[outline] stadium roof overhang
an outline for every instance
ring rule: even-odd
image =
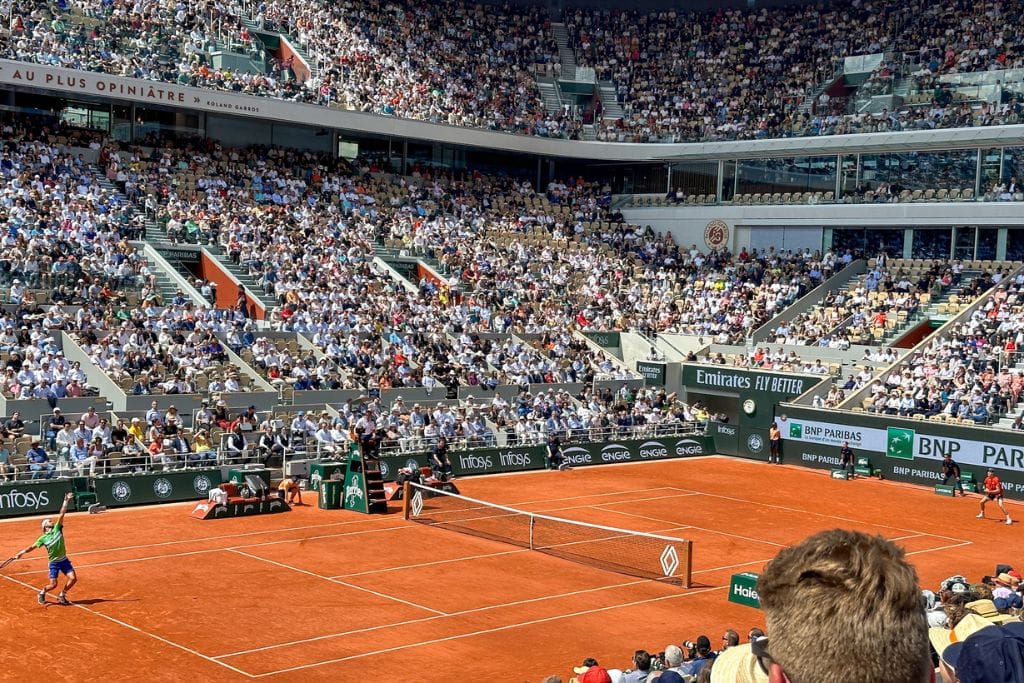
[[[200,112],[314,126],[351,134],[370,134],[429,141],[460,146],[593,161],[631,163],[761,157],[824,156],[878,152],[919,151],[1024,145],[1024,125],[771,139],[747,141],[668,144],[644,144],[562,140],[459,127],[228,92],[224,92],[0,59],[0,85],[72,97],[84,95],[153,106],[165,106]]]

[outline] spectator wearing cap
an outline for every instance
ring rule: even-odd
[[[992,599],[996,607],[1001,611],[1005,611],[1009,609],[1020,609],[1024,607],[1020,593],[1018,592],[1020,587],[1020,580],[1007,572],[1002,572],[993,578],[995,586],[992,590]]]
[[[64,427],[67,422],[66,418],[59,407],[55,407],[52,414],[48,419],[46,435],[49,448],[54,448],[57,435]]]
[[[986,625],[960,641],[949,645],[942,654],[943,679],[960,683],[1021,683],[1024,679],[1024,623],[1014,622],[1002,626]]]
[[[901,548],[879,536],[838,529],[818,533],[778,553],[761,574],[757,587],[770,637],[755,641],[752,648],[772,681],[788,680],[792,683],[874,681],[890,683],[931,683],[934,675],[928,647],[928,631],[917,576]]]
[[[50,478],[54,475],[55,467],[50,461],[47,452],[41,447],[39,438],[34,438],[29,449],[26,453],[26,459],[29,465],[29,469],[32,473],[31,478],[34,480],[40,478]]]
[[[315,422],[308,417],[304,411],[298,411],[295,418],[291,421],[290,428],[292,437],[303,440],[316,434],[317,426]]]

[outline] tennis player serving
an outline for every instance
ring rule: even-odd
[[[78,581],[73,567],[66,555],[63,527],[63,523],[68,504],[75,494],[68,492],[60,509],[56,524],[49,518],[42,520],[42,527],[43,535],[38,538],[35,543],[16,554],[14,559],[19,559],[24,555],[41,546],[45,546],[48,554],[49,564],[49,583],[38,592],[38,600],[39,604],[46,604],[46,594],[58,586],[58,574],[63,573],[66,577],[65,585],[57,597],[59,605],[70,605],[71,603],[67,598],[67,593]]]

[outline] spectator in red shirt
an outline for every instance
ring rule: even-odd
[[[993,469],[989,468],[986,476],[983,482],[983,497],[980,504],[980,511],[977,518],[985,518],[985,507],[988,501],[994,500],[1005,516],[1005,523],[1009,525],[1012,521],[1003,503],[1004,494],[1002,485],[1000,480]]]

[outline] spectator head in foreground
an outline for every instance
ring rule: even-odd
[[[767,566],[756,585],[770,636],[755,643],[771,683],[853,683],[863,681],[885,681],[889,683],[928,683],[935,676],[930,660],[927,624],[915,569],[907,563],[902,549],[879,536],[838,529],[817,533],[796,545],[782,550]]]

